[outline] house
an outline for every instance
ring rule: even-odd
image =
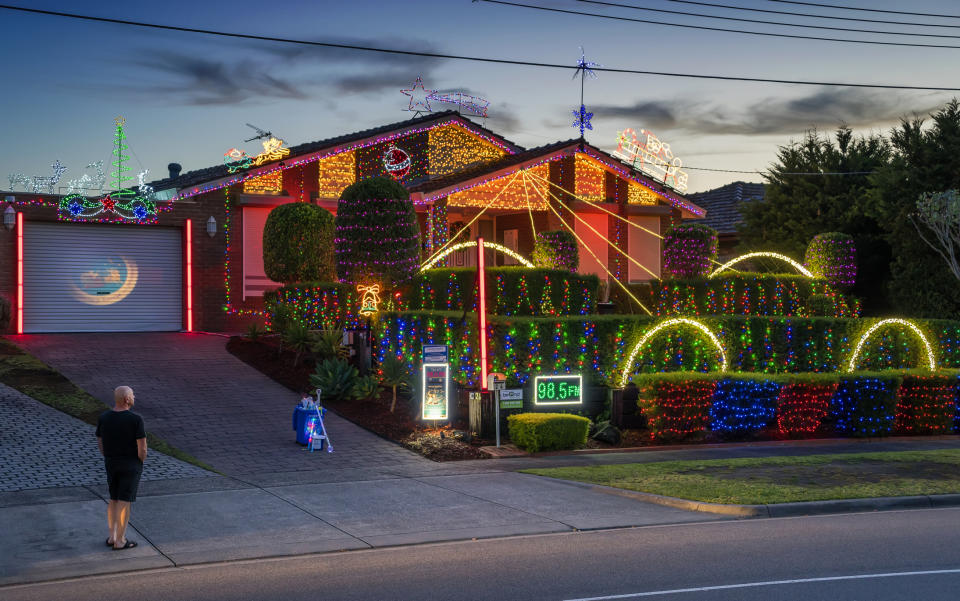
[[[578,138],[527,150],[451,110],[286,149],[274,138],[264,144],[264,152],[254,158],[232,148],[223,164],[152,182],[154,205],[138,208],[128,202],[121,212],[117,192],[100,200],[7,192],[8,250],[0,264],[0,293],[13,300],[12,331],[29,332],[189,330],[234,331],[264,315],[263,293],[279,285],[265,276],[262,257],[262,232],[269,210],[283,203],[311,201],[335,213],[340,192],[353,182],[371,176],[392,176],[408,188],[420,222],[424,257],[434,254],[462,227],[456,242],[485,238],[527,257],[532,252],[536,231],[572,228],[580,243],[580,272],[638,282],[660,276],[660,233],[674,221],[705,215],[703,208]],[[474,257],[467,251],[444,257],[446,265],[470,265]],[[512,257],[498,253],[490,259],[498,264],[510,264]]]
[[[734,249],[739,242],[738,228],[742,221],[741,208],[744,203],[763,200],[765,195],[765,185],[761,183],[751,183],[738,181],[707,191],[689,195],[690,200],[707,211],[706,217],[693,219],[693,223],[700,223],[714,228],[718,232],[719,246],[718,254],[721,261],[735,257]]]

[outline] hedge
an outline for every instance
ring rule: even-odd
[[[638,378],[639,398],[638,405],[647,418],[651,437],[656,440],[683,440],[711,432],[720,437],[754,435],[773,431],[788,437],[830,433],[858,437],[878,437],[893,434],[942,434],[954,431],[960,390],[957,373],[948,371],[928,372],[910,370],[903,372],[864,372],[849,374],[768,375],[764,374],[667,374],[645,375]]]
[[[271,329],[283,331],[292,323],[303,324],[310,328],[323,330],[353,328],[359,327],[361,320],[357,312],[359,308],[360,297],[352,285],[324,282],[305,282],[282,287],[264,294],[265,305],[267,312],[267,323]]]
[[[627,356],[641,336],[665,318],[623,315],[595,315],[546,317],[488,316],[490,370],[502,372],[524,384],[531,373],[583,373],[588,381],[618,385]],[[842,371],[860,337],[877,319],[868,319],[716,316],[698,319],[719,337],[726,350],[729,372],[796,373]],[[404,358],[412,370],[421,355],[421,344],[447,344],[450,348],[451,373],[460,384],[477,385],[476,315],[461,312],[413,311],[409,312],[381,312],[372,327],[379,360],[388,354]],[[634,373],[654,373],[676,371],[717,371],[719,355],[699,329],[684,325],[661,331],[645,345],[630,371]],[[923,365],[921,346],[912,334],[896,327],[883,327],[865,345],[857,367],[865,370],[906,369]],[[941,368],[960,368],[960,320],[912,320],[928,335]]]
[[[533,263],[539,267],[576,272],[579,266],[579,252],[577,240],[571,233],[565,230],[556,230],[552,231],[542,231],[537,234],[531,259]]]
[[[487,268],[487,293],[488,313],[502,315],[585,315],[595,312],[599,279],[594,275],[583,275],[561,270],[508,266]],[[409,289],[412,293],[411,308],[431,310],[463,311],[465,302],[467,311],[476,311],[477,285],[475,268],[438,268],[427,270],[418,274]]]
[[[297,202],[278,206],[271,210],[264,225],[262,240],[264,273],[272,280],[287,283],[312,280],[333,281],[336,275],[333,256],[334,218],[328,210],[313,204]]]
[[[507,416],[509,437],[518,447],[531,452],[580,448],[586,444],[590,423],[588,418],[569,414],[555,413],[522,413]]]
[[[663,273],[666,278],[687,278],[708,274],[713,268],[712,263],[717,259],[718,245],[718,238],[716,230],[703,224],[683,223],[672,227],[665,232],[663,239]]]

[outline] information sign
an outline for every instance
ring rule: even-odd
[[[423,345],[422,349],[423,355],[423,361],[426,365],[428,363],[435,364],[448,363],[448,345]]]
[[[448,420],[448,393],[449,363],[423,363],[423,379],[422,420]]]
[[[536,376],[534,383],[534,404],[539,405],[573,405],[582,403],[582,376],[578,374],[574,375],[552,375]]]
[[[519,389],[504,389],[499,391],[500,407],[502,409],[523,409],[523,390],[518,388]]]

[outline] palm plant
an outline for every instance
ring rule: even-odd
[[[291,349],[295,352],[294,365],[298,364],[302,353],[310,351],[314,343],[315,336],[305,324],[293,323],[287,328],[282,337],[283,342]]]
[[[389,412],[393,413],[395,409],[397,398],[397,388],[401,386],[406,386],[409,376],[406,364],[400,359],[392,355],[388,355],[383,361],[380,366],[380,380],[383,385],[391,387],[392,391],[392,400]]]
[[[313,339],[313,343],[310,350],[317,355],[319,359],[323,360],[330,359],[347,359],[349,356],[349,349],[342,345],[343,331],[338,328],[333,330],[322,330],[316,333]]]
[[[317,365],[314,372],[310,377],[310,381],[313,386],[320,389],[323,399],[344,399],[351,398],[357,385],[358,372],[354,367],[339,359],[327,359]]]
[[[255,342],[262,336],[265,334],[265,330],[256,322],[251,322],[248,326],[246,330],[246,336],[250,341]]]

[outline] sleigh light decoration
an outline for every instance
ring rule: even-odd
[[[632,129],[626,129],[618,134],[618,148],[611,154],[629,164],[635,169],[644,173],[670,186],[680,193],[686,192],[688,185],[688,174],[681,170],[682,162],[680,158],[674,156],[669,144],[664,143],[651,132],[641,129],[639,141],[636,132]]]

